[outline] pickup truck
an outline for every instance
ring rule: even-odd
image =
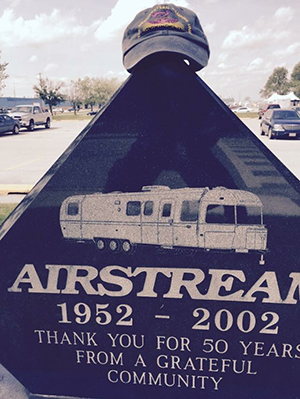
[[[46,129],[50,128],[51,122],[51,116],[49,112],[41,110],[40,104],[33,104],[31,105],[19,105],[13,108],[9,114],[13,118],[18,121],[21,127],[26,127],[30,132],[34,130],[35,126],[44,125]]]

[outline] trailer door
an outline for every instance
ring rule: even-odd
[[[70,199],[65,201],[62,206],[60,216],[60,223],[63,235],[65,238],[76,239],[82,239],[82,221],[81,217],[82,217],[81,207],[82,201],[79,199],[70,197]]]
[[[237,226],[234,245],[237,250],[241,252],[246,252],[249,250],[261,250],[266,249],[266,230],[262,223],[262,210],[261,206],[245,205],[237,205]]]
[[[173,241],[174,233],[173,229],[174,215],[174,210],[175,200],[161,200],[160,203],[158,221],[158,241],[160,245],[169,246],[173,246]]]
[[[202,225],[204,237],[204,249],[221,249],[232,250],[233,248],[236,227],[235,220],[235,210],[233,205],[209,204],[206,209],[205,223],[206,224]]]
[[[174,245],[178,246],[187,247],[198,247],[198,231],[199,209],[199,200],[184,200],[181,202],[180,217],[179,222],[174,223]]]
[[[159,204],[151,200],[146,200],[143,205],[142,218],[142,243],[147,244],[158,244],[158,208]]]

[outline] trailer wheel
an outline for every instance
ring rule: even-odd
[[[196,252],[197,251],[191,248],[184,248],[183,250],[183,254],[189,256],[194,256]]]
[[[165,248],[160,247],[162,246],[157,246],[156,248],[156,252],[159,254],[163,254],[170,253],[168,252],[170,251]]]
[[[120,244],[118,240],[110,240],[109,243],[109,248],[111,251],[111,252],[115,253],[119,252],[120,248]]]
[[[97,248],[99,251],[103,251],[105,250],[107,245],[106,244],[105,240],[101,238],[99,239],[97,239],[96,244]]]
[[[171,251],[172,254],[177,256],[178,255],[179,255],[183,252],[181,248],[172,248]]]
[[[126,240],[122,242],[122,248],[123,252],[128,253],[130,253],[132,251],[132,247],[131,243],[127,240]]]

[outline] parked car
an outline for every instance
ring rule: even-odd
[[[276,109],[281,108],[279,104],[269,104],[264,108],[259,110],[258,117],[260,119],[261,119],[267,110],[272,109]]]
[[[274,139],[282,137],[288,137],[295,138],[300,137],[300,116],[296,111],[288,109],[269,109],[264,115],[261,122],[261,135],[268,135],[269,139]]]
[[[247,107],[239,107],[235,109],[232,111],[235,113],[247,113],[251,112],[251,109]]]
[[[86,114],[88,115],[92,115],[90,116],[95,115],[99,112],[95,111],[91,111]]]
[[[62,108],[53,108],[52,110],[54,114],[59,113],[63,113],[64,111],[64,109]]]
[[[19,122],[15,120],[9,116],[5,114],[1,114],[0,117],[0,133],[12,132],[14,134],[18,134],[19,132],[20,127]]]
[[[300,107],[298,106],[292,109],[295,111],[300,115]]]

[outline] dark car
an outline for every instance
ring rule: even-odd
[[[2,133],[11,132],[14,134],[18,134],[20,129],[19,122],[9,116],[4,114],[0,114],[0,134]]]
[[[258,114],[258,118],[261,119],[267,110],[268,111],[270,109],[276,109],[281,108],[279,104],[269,104],[264,108],[259,110]]]
[[[300,116],[296,111],[288,109],[269,109],[265,114],[262,119],[261,124],[261,135],[267,134],[270,139],[273,139],[281,137],[286,138],[286,137],[295,138],[300,137]]]
[[[298,106],[293,109],[295,111],[300,115],[300,107]]]

